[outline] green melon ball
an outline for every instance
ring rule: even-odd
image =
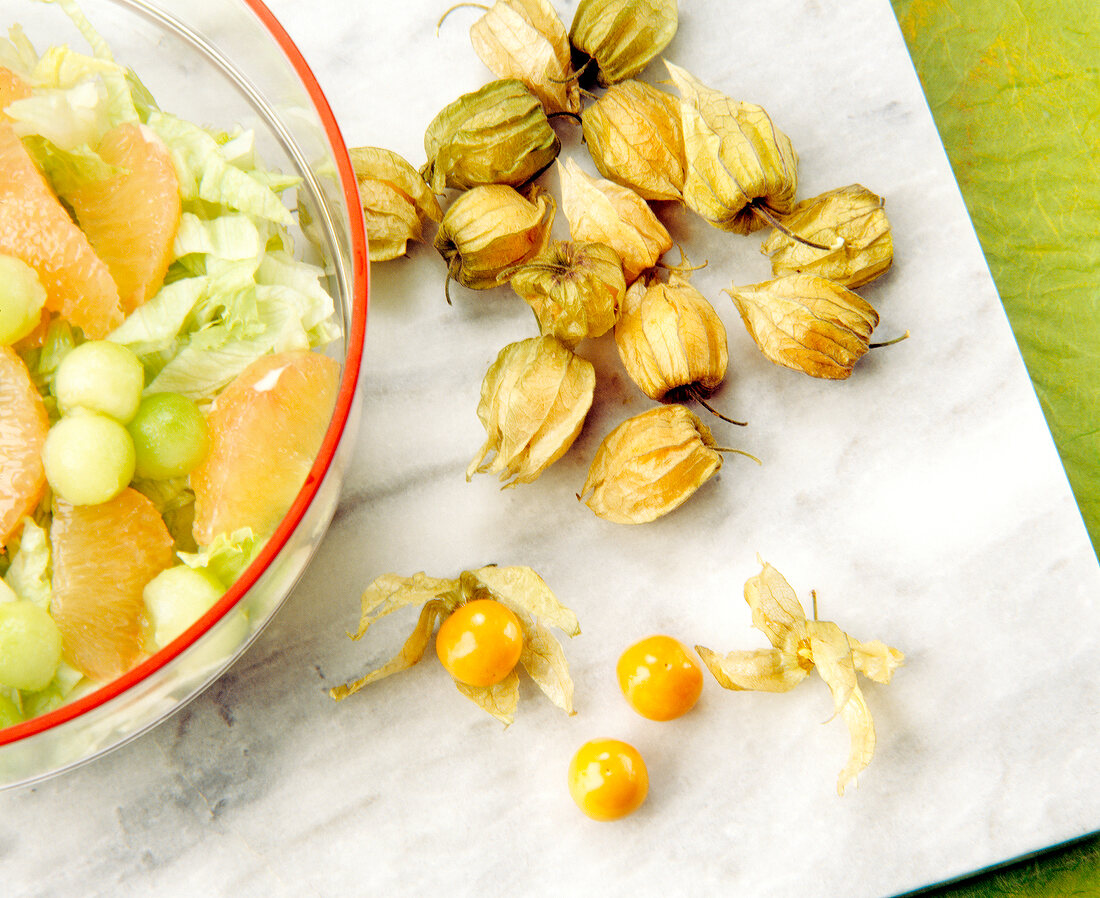
[[[20,259],[10,255],[0,254],[0,344],[11,345],[31,333],[40,321],[47,294],[35,270]]]
[[[51,489],[64,500],[74,505],[93,505],[108,501],[118,495],[134,478],[135,454],[133,442],[127,430],[115,420],[100,414],[81,412],[62,418],[49,430],[42,455],[46,477]]]
[[[143,398],[134,417],[127,426],[134,443],[136,458],[136,477],[159,480],[188,475],[206,456],[209,448],[209,435],[205,418],[193,400],[178,393],[154,393]]]
[[[59,629],[49,613],[31,602],[15,601],[0,604],[0,684],[20,690],[35,691],[45,688],[53,678],[61,659],[62,639]]]
[[[57,368],[54,384],[54,392],[63,413],[67,414],[78,408],[103,414],[123,424],[131,420],[138,409],[144,385],[144,369],[137,357],[126,347],[106,340],[85,342],[68,353]]]
[[[181,634],[204,614],[224,592],[224,587],[208,572],[191,568],[185,565],[178,565],[161,572],[146,585],[143,592],[143,597],[149,619],[154,629],[154,638],[157,645],[163,647]]]

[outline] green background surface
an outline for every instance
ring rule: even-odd
[[[1076,497],[1095,550],[1100,546],[1100,105],[1100,0],[891,0],[987,260]],[[1072,896],[1100,896],[1100,838],[1094,837],[929,895],[964,898],[1068,898]],[[1084,777],[1097,776],[1095,770],[1081,770]]]

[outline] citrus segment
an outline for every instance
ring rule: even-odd
[[[72,220],[29,155],[8,121],[0,119],[0,252],[18,257],[36,270],[47,292],[46,308],[57,312],[91,338],[102,338],[122,322],[123,316],[117,288],[106,265],[98,258],[85,236]]]
[[[124,673],[138,661],[142,648],[144,603],[143,588],[161,571],[173,565],[173,540],[151,500],[129,487],[109,502],[90,506],[74,506],[57,499],[50,534],[53,549],[52,614],[62,634],[65,659],[92,680],[107,681]]]
[[[303,485],[318,452],[334,407],[339,377],[339,363],[325,356],[303,350],[265,356],[252,363],[217,397],[207,418],[211,448],[205,460],[191,472],[191,485],[196,497],[193,533],[198,545],[208,545],[219,534],[250,526],[258,535],[271,534]]]
[[[157,138],[149,139],[139,125],[125,124],[108,131],[97,148],[98,155],[106,162],[122,170],[108,179],[86,183],[64,197],[74,210],[77,220],[99,258],[105,263],[118,288],[123,310],[127,314],[143,303],[159,289],[172,258],[172,249],[181,216],[181,199],[178,179],[167,149]]]
[[[3,111],[11,102],[29,97],[31,93],[30,87],[17,75],[9,69],[0,66],[0,117],[2,117]]]
[[[33,512],[42,497],[46,483],[41,454],[49,427],[48,416],[41,397],[34,385],[25,364],[10,346],[0,346],[0,549],[16,533],[24,516]]]

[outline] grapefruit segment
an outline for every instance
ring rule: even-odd
[[[24,516],[32,513],[43,496],[46,484],[41,454],[49,427],[48,416],[42,400],[23,361],[10,346],[0,346],[0,549],[19,529]]]
[[[272,533],[302,486],[319,450],[334,407],[339,378],[339,364],[329,357],[306,351],[292,351],[265,356],[252,363],[217,397],[207,418],[210,442],[208,457],[189,475],[195,498],[194,538],[199,545],[209,545],[219,534],[250,526],[261,537]]]
[[[72,220],[29,155],[8,120],[0,118],[0,252],[15,256],[34,268],[47,292],[46,308],[57,312],[92,339],[103,338],[123,321],[123,314],[117,288],[106,265],[98,258],[85,236]]]
[[[173,244],[181,217],[181,200],[178,178],[167,149],[157,138],[148,139],[139,124],[125,124],[108,131],[97,148],[97,153],[106,162],[121,169],[116,176],[86,184],[64,197],[73,209],[78,223],[98,256],[106,265],[117,286],[124,313],[129,314],[154,294],[160,287],[172,258]]]
[[[17,100],[24,99],[31,95],[31,89],[19,76],[7,68],[0,66],[0,117],[4,109],[11,103]]]
[[[53,554],[53,567],[51,612],[62,634],[64,656],[70,664],[95,681],[107,681],[126,673],[140,658],[143,642],[144,609],[143,589],[158,573],[174,564],[173,540],[151,500],[129,487],[113,499],[99,505],[73,506],[57,498],[50,531]]]

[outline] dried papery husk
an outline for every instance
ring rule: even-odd
[[[778,129],[766,111],[758,105],[734,100],[717,90],[705,86],[684,69],[666,61],[672,80],[681,94],[681,112],[686,164],[686,174],[683,192],[685,204],[715,227],[744,235],[766,225],[765,214],[784,215],[792,209],[797,185],[797,156],[788,137]]]
[[[774,230],[760,248],[770,258],[774,275],[809,273],[820,275],[853,289],[874,280],[890,268],[893,258],[892,231],[884,208],[885,200],[858,183],[826,192],[796,204],[791,211],[780,219],[784,228],[803,239],[797,239],[780,230]],[[805,241],[836,248],[824,249],[808,245]]]
[[[537,96],[547,114],[563,113],[578,114],[581,106],[579,86],[572,67],[569,40],[564,24],[548,0],[498,0],[471,26],[470,37],[474,50],[488,68],[499,78],[520,80]]]
[[[636,76],[666,47],[675,35],[678,25],[677,0],[580,0],[568,36],[580,59],[590,59],[597,67],[596,81],[606,87]]]
[[[744,287],[734,287],[728,291],[739,311],[749,333],[767,358],[776,364],[801,371],[812,376],[827,379],[847,379],[856,363],[869,349],[869,338],[879,319],[877,312],[858,295],[841,285],[817,275],[795,274]]]
[[[610,432],[598,448],[579,496],[597,516],[616,523],[635,524],[650,522],[680,506],[722,467],[722,457],[709,429],[698,417],[683,405],[670,404],[656,407],[623,422]]]
[[[512,288],[532,307],[542,334],[555,337],[570,347],[586,338],[600,336],[614,327],[626,288],[621,262],[615,250],[605,244],[554,240],[545,251],[516,270],[510,277]]]
[[[471,289],[487,289],[501,285],[501,273],[529,260],[543,251],[548,244],[555,210],[553,198],[544,190],[537,188],[529,192],[530,200],[510,186],[489,185],[471,189],[458,197],[447,210],[438,229],[434,244],[448,265],[448,277]]]
[[[723,655],[703,646],[694,647],[707,667],[722,687],[735,691],[750,690],[785,692],[795,687],[815,668],[828,686],[833,698],[834,716],[840,715],[848,726],[850,737],[849,757],[838,778],[837,793],[843,795],[845,789],[871,761],[877,743],[873,722],[857,680],[857,671],[883,684],[889,683],[894,672],[904,661],[903,653],[878,641],[863,643],[851,637],[833,622],[817,620],[815,594],[815,619],[807,619],[802,605],[786,580],[771,564],[763,563],[761,572],[745,583],[744,596],[751,609],[753,625],[767,636],[773,648],[731,652]]]
[[[557,628],[571,638],[581,633],[576,615],[559,601],[542,578],[531,567],[491,565],[464,572],[452,579],[430,577],[422,572],[406,577],[391,573],[376,578],[361,595],[361,616],[358,631],[350,638],[360,640],[376,620],[408,606],[422,606],[416,625],[400,651],[391,660],[358,679],[330,690],[331,697],[338,702],[372,683],[413,666],[422,659],[436,626],[463,604],[479,599],[492,599],[510,608],[519,620],[523,635],[523,646],[518,664],[556,706],[573,715],[573,684],[563,650],[549,627]],[[513,721],[519,695],[518,675],[514,669],[502,682],[486,687],[470,686],[455,681],[460,693],[506,725]]]
[[[436,194],[448,187],[462,189],[491,184],[522,186],[535,177],[552,163],[560,151],[560,141],[550,124],[540,101],[520,80],[504,79],[491,82],[474,92],[464,95],[443,109],[430,124],[425,134],[425,151],[428,160],[420,174]]]
[[[569,223],[571,238],[576,241],[605,243],[620,255],[627,285],[633,283],[642,272],[655,266],[661,255],[673,246],[672,238],[645,201],[634,191],[606,179],[595,178],[584,172],[574,160],[570,158],[558,163],[563,211]]]
[[[725,378],[728,362],[727,336],[725,326],[707,299],[683,278],[673,275],[668,283],[653,282],[647,286],[639,279],[628,291],[614,333],[620,358],[629,376],[649,398],[659,400],[697,390],[705,396],[718,387]]]
[[[423,228],[428,221],[440,222],[442,214],[438,201],[418,172],[399,155],[387,149],[375,147],[354,147],[349,152],[357,180],[366,225],[370,262],[390,260],[406,254],[408,240],[423,240]]]
[[[506,487],[532,482],[567,451],[579,434],[593,400],[595,384],[595,369],[591,363],[573,353],[565,344],[553,337],[541,336],[510,344],[501,351],[484,378],[477,413],[487,433],[486,442],[467,468],[467,481],[476,473],[497,473]]]
[[[611,86],[596,102],[588,106],[581,115],[584,139],[596,167],[604,177],[633,190],[645,200],[682,201],[685,176],[684,145],[679,100],[644,82],[631,79]]]

